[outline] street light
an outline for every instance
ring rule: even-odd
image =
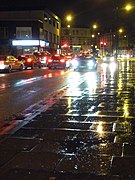
[[[91,27],[93,27],[93,29],[97,29],[97,25],[95,24]]]
[[[129,3],[127,4],[121,8],[118,7],[118,3],[116,9],[116,14],[117,26],[115,30],[115,48],[116,54],[115,52],[116,58],[117,60],[119,45],[119,35],[123,33],[123,29],[121,28],[118,29],[120,18],[120,11],[121,11],[125,12],[123,11],[127,12],[131,11],[135,6],[134,7],[133,5]]]
[[[96,52],[97,50],[98,39],[99,41],[98,37],[99,39],[99,34],[97,34],[98,25],[95,23],[92,25],[92,29],[91,34],[92,32],[91,39],[92,37],[91,42],[93,45],[93,52]]]
[[[71,27],[68,23],[67,27],[70,28]]]
[[[127,4],[125,7],[126,12],[127,11],[131,11],[133,8],[134,7],[130,4]]]
[[[67,14],[65,17],[65,21],[66,31],[66,39],[65,39],[67,46],[63,46],[65,51],[66,51],[67,54],[68,52],[70,47],[71,48],[72,47],[71,36],[71,32],[70,28],[72,23],[73,17],[71,14]]]
[[[121,28],[117,31],[121,34],[123,31],[123,29]]]
[[[73,18],[74,17],[70,14],[66,16],[65,21],[66,21],[66,25],[69,29],[71,27],[71,23]]]
[[[72,16],[71,15],[67,15],[66,19],[68,22],[72,21]]]

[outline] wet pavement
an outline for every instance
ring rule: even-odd
[[[6,134],[1,133],[0,152],[0,180],[16,180],[21,179],[25,180],[29,179],[38,180],[54,180],[56,179],[61,180],[65,179],[66,180],[105,179],[109,180],[114,179],[118,180],[121,179],[135,179],[134,166],[135,168],[135,110],[135,97],[134,92],[135,77],[134,62],[124,61],[119,63],[119,71],[111,71],[108,69],[104,69],[99,72],[86,72],[82,73],[78,72],[73,72],[73,77],[71,77],[71,83],[66,87],[45,98],[25,111],[21,115],[17,115],[11,121],[18,124]]]

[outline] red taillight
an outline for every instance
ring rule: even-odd
[[[58,54],[53,55],[56,57],[57,57],[61,56]]]
[[[60,62],[64,63],[66,61],[64,59],[60,59]]]
[[[32,62],[32,60],[33,59],[29,58],[28,57],[27,62]]]
[[[47,60],[47,57],[45,56],[42,58],[45,60]]]
[[[48,62],[52,62],[53,60],[52,59],[48,59]]]

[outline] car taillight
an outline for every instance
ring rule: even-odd
[[[53,60],[52,59],[48,59],[48,62],[52,62]]]
[[[66,61],[64,59],[60,59],[60,62],[64,63]]]
[[[31,62],[32,60],[33,59],[29,58],[28,57],[27,62]]]
[[[47,60],[47,59],[46,55],[44,58],[43,56],[43,60]]]

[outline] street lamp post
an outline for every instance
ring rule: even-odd
[[[73,17],[71,14],[68,14],[65,18],[66,34],[66,43],[65,41],[66,46],[64,46],[64,48],[66,51],[67,54],[70,49],[72,44],[71,43],[71,33],[70,29]]]
[[[72,18],[73,18],[72,15],[70,15],[70,14],[66,16],[66,24],[68,28],[71,26]]]
[[[115,53],[116,59],[117,59],[119,48],[119,36],[123,31],[123,29],[118,27],[121,25],[119,24],[120,16],[120,11],[122,10],[126,10],[124,11],[128,12],[132,10],[134,6],[133,6],[130,4],[125,5],[125,7],[123,8],[119,8],[118,3],[117,1],[116,10],[116,21],[117,23],[115,29]]]
[[[92,35],[91,36],[92,40],[91,38],[93,46],[93,51],[96,52],[97,44],[98,39],[99,35],[99,32],[97,35],[97,31],[98,25],[96,23],[92,25]]]

